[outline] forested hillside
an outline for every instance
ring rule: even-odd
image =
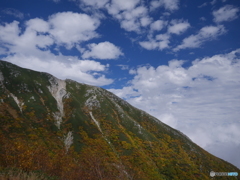
[[[9,169],[16,169],[28,173],[41,173],[42,179],[95,180],[133,179],[138,180],[175,179],[211,179],[209,175],[210,171],[221,172],[236,172],[240,173],[238,168],[210,154],[198,146],[182,133],[168,126],[145,112],[135,108],[113,94],[101,88],[75,82],[71,80],[60,80],[49,74],[21,68],[0,60],[0,173],[4,174]],[[235,177],[216,177],[213,179],[238,179]]]

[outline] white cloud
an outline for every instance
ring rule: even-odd
[[[24,18],[24,14],[19,11],[19,10],[12,8],[7,8],[5,9],[4,9],[1,11],[2,13],[10,15],[15,17],[19,19],[23,19]]]
[[[176,10],[179,8],[179,0],[153,0],[151,3],[151,9],[153,10],[159,7],[163,7],[167,10],[171,11]]]
[[[120,70],[128,70],[130,68],[128,67],[130,66],[126,65],[118,64],[120,65],[116,65],[118,66],[122,69]]]
[[[48,35],[40,34],[49,30],[46,22],[42,20],[35,18],[37,19],[33,19],[26,22],[26,26],[27,26],[25,31],[21,33],[21,31],[19,27],[19,22],[15,21],[11,23],[5,24],[5,26],[0,26],[0,38],[2,41],[5,48],[7,48],[9,53],[23,53],[31,51],[33,53],[37,53],[37,48],[35,47],[45,48],[53,44],[53,39]]]
[[[140,6],[138,7],[137,7],[134,9],[130,11],[126,11],[122,13],[122,18],[127,20],[131,20],[139,18],[147,18],[149,17],[143,16],[147,14],[147,9],[145,7],[141,6]]]
[[[141,30],[139,29],[140,23],[138,22],[133,21],[135,20],[122,20],[121,23],[121,27],[127,31],[133,31],[138,32]]]
[[[129,86],[130,87],[125,86],[127,87],[123,87],[122,89],[109,89],[107,90],[117,95],[118,97],[127,99],[138,96],[139,94],[136,90]]]
[[[108,65],[103,65],[98,62],[94,61],[86,60],[80,60],[76,57],[66,56],[60,55],[56,56],[49,52],[45,52],[41,51],[38,56],[29,54],[16,54],[2,59],[4,60],[20,66],[26,68],[42,72],[46,72],[51,74],[61,79],[71,79],[79,82],[93,85],[100,86],[111,84],[114,80],[106,78],[104,74],[100,73],[98,76],[94,76],[96,72],[104,72]]]
[[[44,32],[44,33],[49,31],[50,25],[49,27],[49,23],[39,18],[34,18],[36,19],[30,19],[30,20],[26,22],[26,25],[29,30],[33,30],[39,32]]]
[[[162,20],[158,20],[154,22],[150,25],[150,29],[149,34],[147,40],[139,42],[140,46],[148,50],[156,50],[154,49],[162,50],[168,48],[170,43],[171,34],[176,34],[178,35],[186,31],[190,26],[190,24],[186,21],[180,20],[182,19],[178,20],[174,19],[176,20],[172,20],[169,24],[167,32],[164,34],[159,34],[154,37],[154,33],[155,31],[159,31],[161,30],[168,24],[167,21]]]
[[[111,15],[118,20],[122,28],[126,30],[127,31],[133,31],[139,33],[141,32],[141,29],[147,27],[152,22],[152,18],[148,16],[148,9],[141,3],[141,0],[114,0],[110,2],[105,6],[105,7],[109,14]]]
[[[226,31],[224,27],[225,26],[220,25],[218,26],[206,26],[201,29],[196,35],[192,35],[184,39],[183,40],[182,44],[178,45],[174,50],[175,51],[177,51],[181,49],[192,48],[197,48],[201,46],[204,42],[209,41],[215,39],[219,36],[225,33]]]
[[[160,35],[156,35],[155,39],[151,39],[151,38],[147,41],[143,41],[138,43],[144,48],[148,50],[152,50],[156,49],[161,50],[168,48],[169,48],[169,42],[170,44],[169,38],[170,40],[170,35],[168,34],[158,34]]]
[[[57,13],[49,17],[49,23],[51,27],[51,28],[49,32],[53,35],[56,42],[57,43],[61,45],[65,45],[69,48],[80,42],[89,40],[98,36],[98,35],[95,31],[98,27],[100,23],[98,19],[90,17],[89,15],[70,12],[65,12],[61,13]]]
[[[29,29],[27,29],[20,37],[19,35],[18,41],[15,42],[15,47],[11,49],[15,52],[22,53],[32,50],[32,51],[36,50],[36,47],[45,48],[48,46],[52,45],[54,41],[53,40],[50,36],[46,35],[37,35],[37,32]]]
[[[110,14],[115,15],[119,14],[120,11],[127,11],[125,10],[129,11],[135,8],[140,1],[141,0],[112,0],[110,5],[109,3],[107,6],[107,9],[109,13]]]
[[[118,20],[122,28],[127,31],[131,31],[139,33],[141,33],[143,29],[147,28],[151,23],[152,19],[149,15],[147,6],[144,6],[144,4],[142,0],[105,0],[102,1],[94,0],[86,1],[88,0],[76,0],[74,1],[80,2],[80,8],[84,10],[88,10],[88,11],[93,9],[94,12],[102,15],[100,11],[99,12],[100,9],[105,10],[107,11],[109,15]]]
[[[138,68],[132,73],[134,77],[131,81],[131,85],[126,88],[120,89],[110,90],[123,98],[125,98],[133,105],[144,110],[168,124],[180,130],[202,147],[210,149],[213,154],[217,154],[225,158],[233,158],[222,153],[217,152],[219,146],[229,150],[230,152],[237,151],[240,145],[239,135],[240,123],[240,98],[239,94],[240,84],[240,55],[240,49],[227,54],[222,54],[195,60],[189,68],[183,68],[184,61],[180,60],[174,60],[170,62],[168,66],[163,65],[156,68],[149,66],[143,66]],[[239,168],[240,157],[235,157],[238,161]],[[232,149],[227,148],[229,142]]]
[[[67,35],[64,28],[60,28],[65,22],[56,25],[58,26],[51,27],[53,22],[55,23],[61,20],[61,15],[63,15],[63,22],[65,18],[74,16],[72,20],[82,20],[82,18],[91,21],[90,16],[83,16],[79,14],[65,13],[57,14],[50,17],[50,22],[37,18],[31,19],[25,23],[26,29],[22,31],[19,26],[19,22],[15,21],[11,23],[5,23],[4,25],[0,25],[0,37],[1,45],[0,52],[3,60],[10,62],[20,66],[38,71],[48,72],[61,79],[66,79],[66,78],[89,84],[101,86],[110,84],[114,81],[105,77],[105,73],[110,65],[105,65],[95,61],[85,60],[81,60],[73,56],[65,56],[60,53],[59,55],[53,54],[50,47],[53,45],[59,45],[59,41],[56,41],[56,36],[60,36],[61,43],[63,42],[69,45],[80,41],[87,40],[93,36],[88,37],[89,31],[92,32],[96,28],[91,22],[85,27],[78,28],[79,32],[69,30],[65,30],[71,34]],[[57,34],[52,31],[57,29],[64,32]],[[110,52],[112,56],[117,54],[114,50]],[[71,39],[74,35],[76,32],[76,40]],[[69,37],[69,39],[65,41],[65,35]],[[79,21],[81,26],[84,21]],[[79,27],[75,23],[74,27]],[[74,22],[78,24],[78,21]]]
[[[151,23],[152,19],[148,17],[142,17],[140,20],[141,25],[142,27],[146,27],[147,26]]]
[[[144,27],[150,24],[151,22],[151,18],[148,16],[146,7],[140,6],[134,9],[122,12],[122,13],[117,15],[116,18],[120,21],[121,27],[127,31],[134,31],[139,33],[141,29],[141,27]]]
[[[209,3],[211,3],[211,5],[213,5],[217,3],[217,0],[213,0]]]
[[[88,45],[88,46],[90,50],[84,51],[82,56],[85,60],[87,58],[104,59],[115,59],[119,58],[119,56],[123,55],[123,54],[120,49],[120,48],[115,46],[115,45],[111,43],[106,41],[107,42],[102,42],[98,44],[93,43]]]
[[[18,21],[14,21],[11,23],[5,23],[4,25],[0,25],[0,39],[2,40],[2,44],[3,42],[5,46],[6,47],[8,48],[12,46],[14,42],[14,39],[17,39],[20,32],[19,26],[18,28],[19,23]]]
[[[225,143],[217,143],[208,145],[205,149],[209,152],[213,154],[218,157],[220,157],[225,160],[226,160],[232,164],[233,164],[239,168],[240,168],[239,158],[239,153],[240,145],[232,142],[229,142]],[[240,127],[236,127],[239,129]]]
[[[227,5],[223,7],[218,10],[214,11],[213,12],[214,20],[217,24],[218,23],[226,21],[231,21],[237,18],[238,18],[238,17],[237,13],[239,12],[239,8],[229,5]]]
[[[133,75],[138,73],[136,71],[135,69],[130,69],[129,72],[129,74]]]
[[[105,6],[109,1],[110,0],[79,0],[80,3],[84,3],[84,5],[89,6],[91,6],[97,8],[104,8]]]
[[[167,124],[173,128],[176,128],[177,127],[177,123],[178,123],[176,118],[171,114],[165,113],[166,114],[162,114],[157,118],[161,119],[161,121],[165,123],[166,124]]]
[[[200,8],[207,6],[209,4],[206,2],[197,7]]]
[[[0,55],[3,54],[7,54],[8,51],[7,51],[6,47],[0,47]]]
[[[139,43],[142,47],[148,50],[153,50],[157,48],[158,46],[159,48],[159,43],[153,40],[151,41],[143,41]]]
[[[204,17],[198,18],[202,21],[206,21],[206,18]]]
[[[98,19],[89,16],[85,14],[74,13],[70,12],[64,12],[62,13],[57,13],[49,17],[49,21],[45,21],[39,18],[31,19],[26,22],[26,30],[23,34],[18,37],[20,30],[18,26],[19,22],[15,21],[4,26],[0,26],[2,30],[1,34],[1,38],[6,42],[10,43],[12,45],[16,45],[20,49],[20,42],[22,45],[22,50],[26,47],[31,48],[29,47],[34,47],[37,45],[41,47],[46,47],[44,46],[53,44],[53,40],[58,46],[63,45],[67,47],[67,48],[71,48],[78,43],[89,40],[98,36],[98,35],[95,31],[98,27],[100,23]],[[17,38],[20,41],[16,41]]]
[[[168,32],[170,33],[177,34],[177,35],[181,34],[187,30],[190,26],[191,25],[187,22],[182,20],[173,20],[170,22],[170,26],[168,28]]]
[[[151,31],[160,31],[161,30],[166,26],[167,22],[162,20],[156,20],[158,21],[154,21],[150,26]]]
[[[170,42],[166,41],[159,41],[152,40],[148,41],[143,41],[139,43],[142,47],[148,50],[156,50],[154,49],[162,50],[166,48],[168,48],[168,43]]]

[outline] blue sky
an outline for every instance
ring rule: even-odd
[[[240,168],[240,70],[240,38],[239,34],[240,28],[240,2],[236,0],[222,0],[202,1],[180,0],[33,0],[1,0],[0,5],[0,58],[4,60],[26,68],[50,73],[61,79],[71,79],[84,83],[99,86],[109,90],[133,105],[151,114],[167,124],[183,132],[199,145],[215,155],[232,163]]]

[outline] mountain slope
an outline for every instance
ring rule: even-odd
[[[10,167],[15,167],[27,171],[41,171],[58,179],[147,179],[210,179],[209,172],[212,170],[216,172],[240,172],[236,167],[210,154],[198,146],[180,132],[168,126],[157,119],[127,103],[113,94],[101,88],[75,82],[71,80],[60,80],[49,74],[25,69],[4,61],[0,61],[0,157],[0,170]],[[221,177],[225,179],[237,179],[234,177]]]

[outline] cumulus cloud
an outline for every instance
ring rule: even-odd
[[[135,98],[140,95],[139,94],[134,88],[130,86],[126,86],[126,87],[121,88],[123,89],[107,89],[117,95],[119,97],[125,99],[133,98],[133,97]]]
[[[15,21],[6,25],[5,27],[1,26],[2,32],[1,32],[3,40],[6,42],[17,45],[17,44],[22,43],[22,46],[28,46],[28,48],[33,47],[35,42],[48,45],[52,44],[53,42],[59,46],[63,45],[68,48],[71,48],[77,44],[91,39],[96,37],[99,35],[95,31],[98,27],[100,23],[98,19],[89,16],[89,15],[70,12],[65,12],[61,13],[57,13],[49,17],[48,21],[43,20],[39,18],[31,19],[26,22],[26,30],[23,34],[18,37],[20,30],[18,27],[19,22]],[[22,41],[16,41],[12,36],[14,35],[18,39]],[[40,45],[41,48],[44,45]],[[10,38],[7,40],[8,36]],[[29,42],[31,44],[26,44]]]
[[[42,72],[46,72],[51,74],[61,79],[70,79],[74,80],[78,82],[94,85],[101,86],[111,84],[114,80],[106,78],[102,72],[106,71],[108,65],[104,65],[99,63],[99,62],[87,60],[80,60],[76,57],[59,55],[57,56],[49,52],[39,51],[38,56],[29,54],[16,54],[2,59],[4,60],[20,66],[26,68]],[[97,77],[96,75],[97,72]]]
[[[179,0],[155,0],[151,2],[151,6],[149,7],[145,6],[142,0],[111,0],[113,1],[106,0],[102,1],[92,0],[89,1],[85,0],[82,1],[78,0],[74,0],[81,3],[82,5],[79,6],[83,9],[86,9],[86,6],[95,9],[95,11],[99,11],[99,9],[102,9],[107,10],[108,13],[116,19],[118,20],[121,26],[124,30],[131,32],[131,31],[139,33],[142,33],[143,28],[148,28],[150,24],[151,25],[150,30],[153,31],[158,31],[162,29],[166,24],[167,23],[161,20],[158,20],[153,23],[152,24],[153,18],[149,16],[149,8],[151,9],[155,9],[161,6],[168,10],[172,11],[178,9],[178,6]]]
[[[151,31],[160,31],[161,30],[166,26],[167,22],[163,20],[156,20],[158,21],[154,21],[150,26]]]
[[[167,10],[172,11],[177,10],[179,7],[179,0],[153,0],[151,3],[151,9],[153,10],[159,7],[163,7]]]
[[[237,18],[238,18],[238,17],[237,13],[239,12],[239,8],[235,7],[231,5],[227,5],[215,11],[213,11],[214,20],[217,24],[218,23],[226,21],[231,21]]]
[[[19,26],[18,28],[19,23],[18,21],[14,21],[11,23],[5,23],[4,25],[0,25],[0,37],[6,48],[10,48],[14,43],[14,39],[17,39],[20,32]]]
[[[146,7],[142,6],[139,6],[131,10],[129,10],[123,11],[123,12],[115,16],[120,22],[122,28],[126,30],[127,31],[132,31],[140,33],[141,27],[144,27],[150,24],[151,23],[151,19],[148,15],[147,13],[148,11]]]
[[[98,10],[101,9],[107,10],[108,14],[109,14],[118,20],[122,28],[127,31],[131,31],[139,33],[141,33],[144,28],[148,28],[149,25],[151,25],[151,30],[159,30],[163,27],[163,22],[159,20],[152,24],[153,19],[150,17],[148,12],[149,8],[153,10],[159,7],[163,7],[167,10],[173,11],[174,10],[178,9],[179,0],[156,0],[152,1],[150,7],[145,6],[142,0],[102,0],[104,1],[91,0],[87,1],[87,0],[75,0],[73,1],[80,2],[80,7],[84,10],[88,7],[92,8],[96,11],[100,11]]]
[[[123,54],[120,49],[120,48],[111,43],[106,41],[107,42],[102,42],[98,44],[93,43],[88,45],[88,48],[91,50],[84,51],[82,56],[85,60],[87,58],[102,59],[115,59],[119,58],[119,56],[123,55]]]
[[[218,25],[220,26],[206,26],[200,29],[200,30],[196,35],[192,35],[184,39],[183,38],[182,44],[178,45],[175,49],[174,47],[174,51],[177,51],[181,49],[192,48],[196,48],[201,46],[204,42],[209,41],[215,39],[219,36],[225,33],[226,31],[223,25]]]
[[[97,26],[89,16],[81,14],[66,12],[68,13],[58,13],[50,17],[48,22],[39,18],[31,19],[25,23],[26,27],[23,31],[21,29],[18,21],[14,21],[11,23],[6,23],[0,26],[0,36],[1,46],[0,51],[2,59],[20,66],[38,71],[48,72],[59,78],[64,79],[69,78],[81,82],[89,84],[101,86],[110,84],[114,81],[105,77],[105,73],[110,65],[106,64],[105,65],[95,61],[85,60],[81,60],[73,56],[65,56],[60,53],[57,55],[52,52],[52,46],[58,46],[63,43],[71,46],[80,41],[85,41],[93,38],[94,31]],[[69,27],[76,27],[78,31],[74,30],[67,30],[67,27],[62,26],[68,24],[66,17],[77,23]],[[83,25],[84,22],[88,24],[84,27],[81,27],[77,24]],[[58,41],[55,37],[59,37]],[[109,51],[116,54],[116,52]],[[85,22],[86,20],[91,22]]]
[[[56,42],[57,43],[61,45],[65,45],[69,48],[70,48],[77,43],[89,40],[98,36],[98,35],[95,31],[98,27],[100,24],[99,20],[90,16],[86,14],[82,14],[70,12],[64,12],[62,13],[57,13],[49,17],[49,23],[51,27],[49,33],[52,34]]]
[[[30,19],[30,20],[26,22],[26,27],[27,25],[28,30],[33,30],[37,32],[48,32],[50,28],[50,27],[49,23],[39,18],[34,18],[36,19]]]
[[[239,136],[240,122],[240,98],[239,94],[240,84],[240,74],[239,70],[240,66],[240,48],[227,54],[220,54],[213,56],[195,60],[189,68],[183,68],[184,60],[174,60],[170,61],[168,66],[162,65],[155,68],[151,66],[145,66],[139,67],[131,74],[135,77],[130,81],[131,85],[121,89],[109,89],[117,95],[125,99],[133,105],[144,110],[168,124],[178,129],[184,133],[203,148],[210,149],[213,154],[217,153],[220,157],[230,161],[233,157],[222,154],[229,152],[237,151],[240,144]],[[220,146],[226,149],[224,152],[217,152]],[[231,149],[228,148],[228,143],[231,143]],[[240,162],[240,157],[236,157],[238,162]],[[238,168],[240,164],[238,163]]]
[[[186,21],[179,19],[180,20],[174,19],[176,20],[172,20],[169,24],[167,32],[164,34],[158,34],[154,36],[154,32],[162,30],[168,23],[167,21],[159,20],[158,20],[154,22],[150,25],[150,31],[147,39],[148,40],[139,42],[140,46],[148,50],[153,50],[157,49],[158,50],[162,50],[168,48],[170,43],[171,34],[174,34],[179,35],[186,31],[190,26],[190,24]]]
[[[99,11],[100,9],[105,10],[109,13],[108,14],[112,16],[119,21],[121,27],[127,31],[131,31],[138,32],[139,34],[141,27],[146,27],[151,23],[152,19],[148,16],[147,9],[141,2],[143,1],[139,0],[100,0],[102,1],[96,0],[74,0],[80,3],[80,8],[84,10],[87,10],[94,9],[95,12],[102,15],[103,14]]]
[[[6,52],[11,53],[23,53],[31,51],[33,53],[37,51],[37,47],[45,48],[46,47],[52,44],[53,44],[53,40],[50,36],[41,34],[36,34],[39,32],[43,32],[45,31],[47,27],[44,27],[45,23],[45,21],[37,19],[32,19],[26,23],[27,27],[25,31],[21,33],[21,31],[19,27],[19,22],[15,21],[11,23],[6,23],[5,25],[1,26],[0,27],[0,38],[2,41],[4,47],[9,51]],[[37,20],[38,21],[40,25],[38,27],[36,24]]]
[[[187,30],[190,26],[190,25],[187,21],[179,20],[173,20],[170,22],[170,26],[168,28],[168,32],[170,33],[177,34],[177,35],[181,34]]]
[[[149,17],[142,17],[140,20],[141,26],[144,27],[148,26],[152,21],[153,20]]]
[[[160,34],[156,35],[154,39],[152,38],[148,39],[150,40],[139,42],[140,46],[141,46],[146,49],[149,50],[156,50],[154,49],[162,50],[168,48],[169,48],[170,39],[170,35],[168,34]]]

